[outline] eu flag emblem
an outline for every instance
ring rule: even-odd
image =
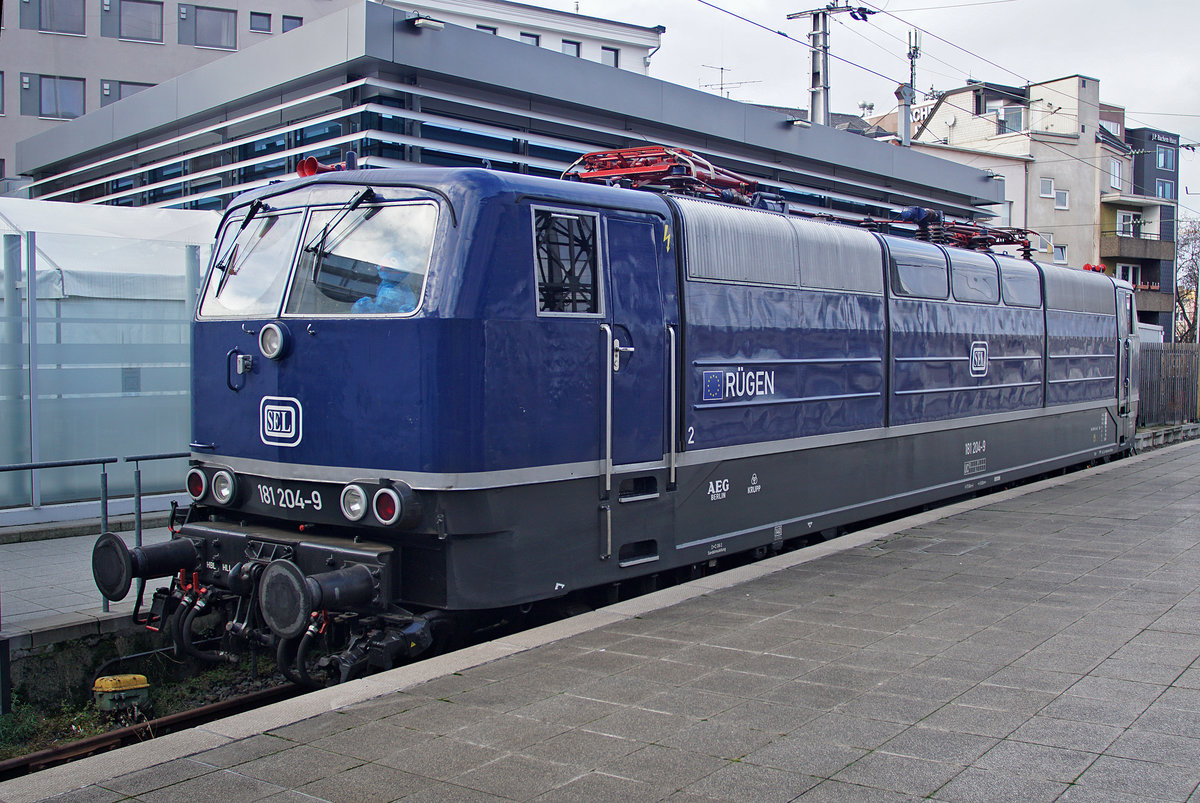
[[[722,401],[724,397],[723,388],[724,373],[719,370],[705,370],[702,375],[703,384],[702,395],[702,400],[707,402],[712,401]]]

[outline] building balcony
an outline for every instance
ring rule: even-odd
[[[1171,293],[1157,290],[1148,290],[1138,289],[1135,293],[1135,302],[1139,312],[1171,312],[1174,305],[1174,299]]]
[[[1169,241],[1163,241],[1154,236],[1143,234],[1136,236],[1115,232],[1102,232],[1100,242],[1100,257],[1102,261],[1108,259],[1132,259],[1174,261],[1176,252],[1176,243]]]

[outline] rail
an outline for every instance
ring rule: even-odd
[[[37,484],[37,472],[43,470],[92,466],[100,466],[99,488],[100,528],[102,533],[108,531],[108,466],[122,462],[134,466],[134,529],[136,546],[142,546],[142,516],[141,463],[160,460],[185,458],[191,455],[187,452],[142,454],[120,458],[116,456],[67,460],[30,462],[0,465],[0,474],[14,472],[31,472],[31,480],[35,488]],[[8,637],[0,635],[0,716],[11,712],[11,663]],[[109,601],[102,597],[101,606],[103,611],[109,612]],[[0,612],[0,634],[3,627],[2,616]]]
[[[134,744],[213,721],[297,696],[306,690],[295,686],[279,686],[228,699],[190,710],[139,723],[27,755],[0,761],[0,782],[127,745]]]

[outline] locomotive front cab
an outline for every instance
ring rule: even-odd
[[[236,205],[226,217],[200,299],[193,343],[193,451],[197,457],[186,481],[193,501],[220,511],[318,525],[372,527],[412,526],[419,517],[419,503],[409,486],[365,473],[371,468],[394,464],[397,452],[411,452],[420,442],[413,382],[417,345],[429,324],[421,320],[440,213],[438,197],[408,188],[375,189],[359,184],[318,184]]]
[[[421,345],[436,339],[437,315],[431,302],[431,266],[446,249],[434,247],[453,227],[454,211],[444,194],[418,186],[366,182],[378,174],[348,173],[270,187],[234,202],[221,224],[193,326],[193,459],[184,484],[193,503],[172,544],[188,541],[194,548],[127,550],[115,536],[98,542],[93,562],[98,584],[109,599],[124,597],[133,578],[174,576],[168,599],[155,601],[160,613],[191,622],[187,609],[224,607],[227,631],[263,645],[291,643],[289,663],[310,626],[330,627],[329,617],[371,616],[385,643],[386,662],[429,645],[428,627],[393,605],[399,575],[397,538],[421,528],[424,519],[421,496],[391,471],[420,464],[430,422],[421,418],[421,384],[434,379],[422,373]],[[182,624],[173,626],[177,642],[190,640]],[[213,656],[185,645],[201,658]]]

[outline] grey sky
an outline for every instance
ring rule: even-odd
[[[1200,44],[1200,3],[1195,0],[999,0],[870,0],[896,17],[876,13],[863,23],[839,13],[831,25],[831,53],[890,77],[885,79],[835,59],[831,61],[831,109],[836,112],[859,113],[859,102],[873,102],[877,115],[895,108],[894,87],[908,78],[907,37],[911,22],[959,47],[924,33],[917,68],[917,87],[921,92],[962,86],[968,78],[1015,85],[1080,74],[1100,80],[1102,102],[1125,107],[1129,127],[1149,126],[1179,133],[1184,144],[1200,142]],[[719,82],[722,67],[730,96],[743,101],[808,107],[808,48],[693,0],[525,0],[535,4],[648,26],[666,25],[663,46],[652,62],[651,75],[695,88]],[[821,7],[829,0],[713,0],[709,2],[805,42],[810,26],[808,19],[786,20],[787,13]],[[1180,215],[1200,217],[1200,155],[1181,149]]]

